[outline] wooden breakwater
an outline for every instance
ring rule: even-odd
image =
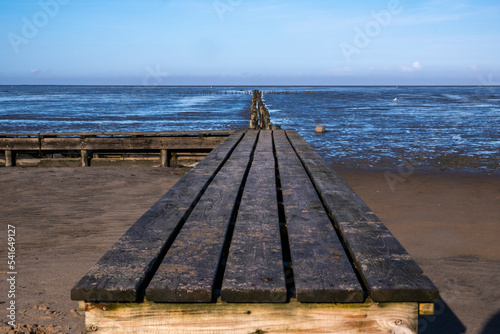
[[[203,159],[207,154],[225,139],[235,131],[193,131],[171,132],[106,132],[84,133],[0,133],[0,166],[10,167],[16,166],[63,167],[117,165],[140,165],[170,167],[171,165],[192,166]],[[280,129],[280,127],[272,124],[270,118],[270,114],[262,99],[263,92],[254,89],[250,109],[250,130],[267,130]]]
[[[168,167],[172,165],[190,166],[201,160],[214,148],[228,137],[234,131],[184,131],[182,132],[115,132],[93,133],[48,133],[0,134],[0,166],[56,166],[143,165]]]
[[[232,95],[244,94],[245,95],[252,95],[254,91],[242,90],[222,90],[224,91],[216,90],[197,90],[193,91],[189,91],[181,92],[181,94],[186,95]],[[265,90],[261,92],[267,95],[286,95],[307,94],[316,94],[316,91],[304,90],[305,91],[291,90]]]
[[[249,129],[254,130],[266,130],[279,129],[279,126],[275,126],[271,123],[269,111],[266,107],[262,99],[262,92],[258,90],[254,90],[250,107],[250,112],[251,116]]]

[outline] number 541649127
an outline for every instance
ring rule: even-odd
[[[14,271],[15,269],[15,254],[16,250],[15,245],[16,239],[15,241],[16,234],[16,230],[15,226],[11,225],[8,225],[8,262],[9,270]]]

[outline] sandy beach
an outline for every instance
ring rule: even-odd
[[[77,302],[70,300],[70,289],[123,233],[186,172],[187,168],[109,167],[66,168],[0,168],[0,203],[2,238],[0,253],[2,280],[0,287],[1,318],[0,333],[84,333],[84,314],[77,310]],[[420,318],[420,333],[498,333],[500,329],[500,253],[500,177],[496,175],[478,175],[443,172],[417,172],[405,177],[391,188],[382,170],[368,170],[342,168],[336,169],[388,227],[440,289],[442,300],[436,304],[436,316]],[[16,226],[16,307],[16,330],[11,330],[7,323],[6,311],[8,288],[6,283],[7,259],[6,235],[8,224]]]

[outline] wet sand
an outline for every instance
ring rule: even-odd
[[[77,310],[77,302],[70,300],[70,289],[123,233],[189,169],[182,168],[165,169],[142,167],[36,168],[0,168],[0,203],[2,238],[0,253],[2,281],[0,285],[0,332],[9,332],[6,322],[7,285],[5,281],[7,256],[5,242],[8,224],[16,226],[16,269],[18,273],[16,285],[17,324],[21,333],[80,333],[84,331],[84,313]],[[391,189],[382,170],[336,169],[382,220],[440,289],[442,299],[436,306],[436,316],[420,318],[421,333],[500,333],[500,244],[500,177],[496,175],[476,175],[439,172],[418,172],[400,179]]]

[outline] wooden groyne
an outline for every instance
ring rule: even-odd
[[[266,107],[262,99],[262,92],[258,90],[253,91],[252,101],[250,107],[251,116],[249,129],[254,130],[266,130],[279,129],[279,127],[272,124],[270,120],[270,116],[269,111]]]
[[[48,133],[0,134],[0,166],[74,166],[140,164],[167,167],[173,163],[181,165],[191,165],[201,160],[214,148],[228,137],[234,131],[185,131],[181,132],[115,132],[93,133]]]
[[[248,95],[252,95],[254,91],[242,90],[222,90],[224,91],[218,90],[197,90],[193,91],[180,92],[185,95],[213,95],[211,94],[218,95],[236,95],[241,94]],[[268,95],[282,95],[311,94],[315,94],[318,92],[314,91],[304,90],[305,91],[291,90],[293,91],[287,90],[266,90],[262,92]]]
[[[171,132],[118,132],[66,133],[0,133],[0,166],[38,166],[42,167],[63,166],[74,167],[78,166],[121,165],[140,165],[168,167],[172,165],[192,166],[203,159],[207,154],[235,131],[227,131],[193,131]],[[281,128],[271,123],[270,114],[263,101],[261,91],[254,89],[250,109],[250,130],[272,130]]]

